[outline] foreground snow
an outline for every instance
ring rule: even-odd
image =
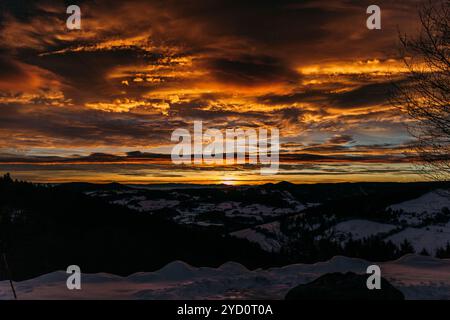
[[[172,262],[156,272],[136,273],[127,277],[121,277],[103,273],[82,275],[82,291],[70,291],[66,289],[67,274],[62,271],[55,272],[15,284],[19,299],[240,299],[282,299],[289,289],[299,284],[309,282],[326,273],[351,271],[364,274],[368,265],[373,264],[360,259],[337,256],[328,261],[311,264],[296,264],[278,268],[250,271],[240,264],[229,262],[218,268],[196,268],[179,261]],[[383,275],[409,299],[450,299],[450,260],[442,260],[416,255],[407,255],[398,260],[379,264]],[[11,295],[8,281],[2,281],[0,285],[0,299],[10,299]]]

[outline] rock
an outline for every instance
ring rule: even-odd
[[[299,285],[288,292],[285,297],[285,300],[404,300],[404,294],[390,284],[386,279],[381,278],[381,289],[377,289],[369,290],[365,284],[369,275],[359,274],[351,272],[346,273],[332,273],[326,274],[309,283]]]

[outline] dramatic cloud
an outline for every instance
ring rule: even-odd
[[[166,155],[170,152],[172,131],[177,128],[191,129],[194,120],[203,120],[206,129],[276,127],[280,129],[284,161],[320,163],[322,171],[324,162],[368,163],[405,164],[408,136],[403,126],[405,118],[389,106],[392,82],[404,81],[405,69],[397,51],[398,29],[414,34],[418,25],[417,10],[418,0],[377,2],[382,10],[382,30],[371,31],[366,28],[366,9],[372,2],[364,0],[302,1],[275,0],[271,1],[185,0],[78,1],[82,14],[82,30],[67,30],[65,22],[67,17],[65,2],[4,0],[0,5],[0,153],[16,159],[30,159],[24,156],[55,156],[55,170],[61,169],[60,159],[78,153],[77,162],[96,162],[97,172],[101,163],[119,159],[121,163],[139,162],[140,167],[154,160],[147,152]],[[112,166],[110,179],[133,177],[143,171],[124,172]],[[167,174],[187,180],[199,168],[189,168],[188,172]],[[170,165],[143,174],[146,178],[165,175],[157,170],[171,170]],[[382,171],[393,177],[391,167],[372,171],[379,181]],[[76,177],[76,171],[89,168],[77,164],[70,177]],[[85,174],[98,181],[99,176],[89,169]],[[250,173],[253,168],[239,167],[241,174]],[[36,178],[38,173],[28,174],[16,168],[23,176]],[[296,167],[287,178],[293,180],[300,167]],[[357,169],[365,180],[370,170]]]

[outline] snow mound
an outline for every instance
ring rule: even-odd
[[[239,263],[230,261],[223,264],[218,268],[218,270],[229,273],[246,273],[250,272],[246,267]]]
[[[196,268],[195,268],[184,262],[180,261],[175,261],[168,264],[157,272],[161,277],[172,280],[181,280],[190,278],[194,276],[196,272]]]
[[[449,260],[445,260],[431,257],[413,254],[408,254],[392,262],[391,264],[408,266],[416,268],[434,268],[432,269],[441,268],[447,268],[449,265]]]

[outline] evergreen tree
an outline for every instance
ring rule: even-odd
[[[409,240],[405,239],[404,240],[400,245],[399,254],[401,256],[408,254],[415,253],[415,252],[414,248]]]
[[[437,249],[436,253],[436,257],[442,259],[446,259],[450,258],[450,243],[448,242],[445,248],[441,248]]]

